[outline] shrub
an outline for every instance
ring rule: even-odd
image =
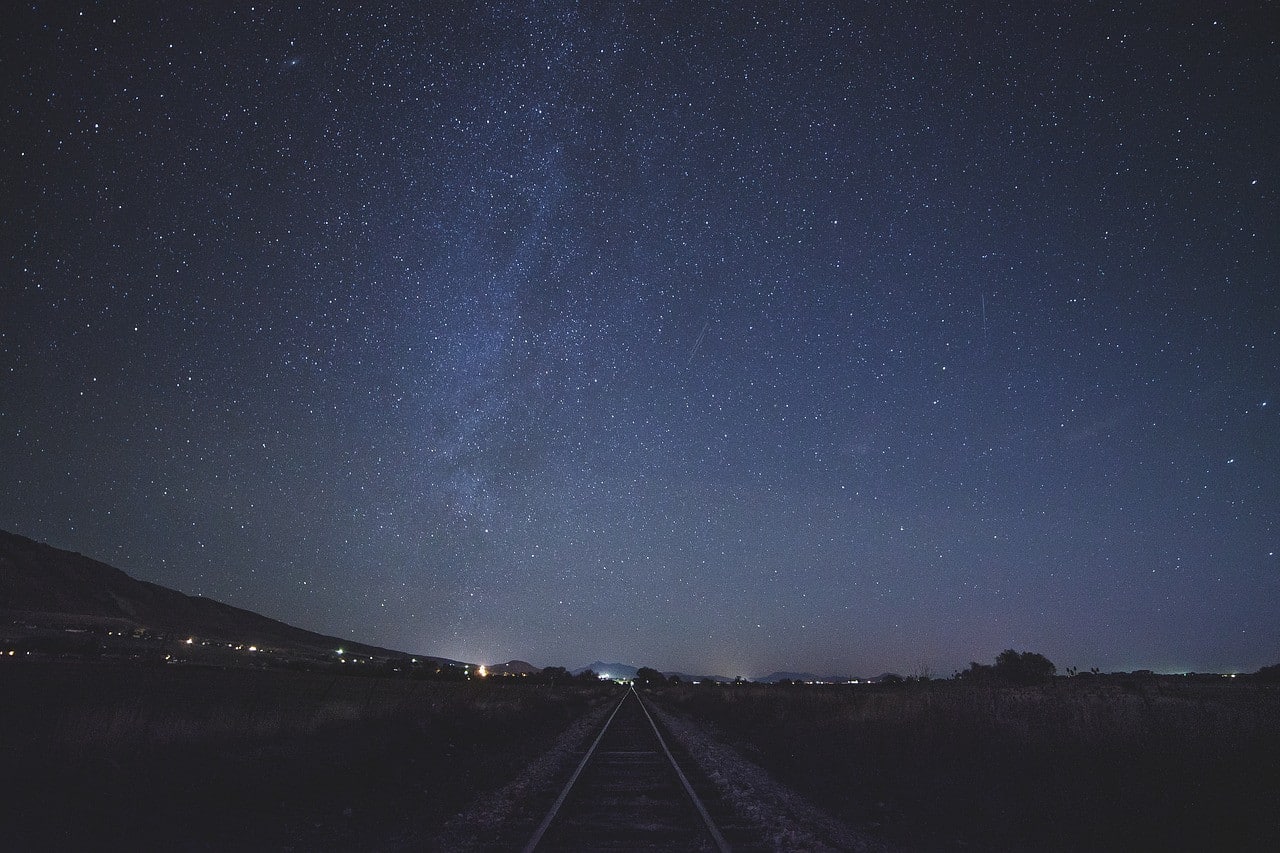
[[[1016,685],[1031,685],[1046,682],[1052,679],[1056,673],[1056,666],[1043,655],[1030,652],[1017,652],[1009,648],[999,654],[994,665],[988,665],[972,662],[969,668],[955,675],[958,679],[982,683],[986,683],[998,681]]]

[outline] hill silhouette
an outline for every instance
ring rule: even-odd
[[[5,621],[51,626],[63,625],[129,627],[163,633],[242,642],[325,655],[341,647],[348,653],[376,657],[402,657],[405,653],[312,632],[210,598],[191,596],[161,585],[135,579],[119,569],[77,553],[53,547],[16,534],[0,531],[0,612],[5,612]],[[419,655],[438,662],[445,659]]]

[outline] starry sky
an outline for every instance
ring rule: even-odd
[[[1043,652],[1061,668],[1247,671],[1280,660],[1280,51],[1275,3],[695,3],[685,2],[300,4],[14,3],[3,29],[0,254],[0,527],[104,560],[134,575],[346,638],[471,661],[577,666],[599,659],[732,676],[796,668],[832,674],[949,673],[1008,647]]]

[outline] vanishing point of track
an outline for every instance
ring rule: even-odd
[[[523,850],[527,853],[535,851],[626,850],[726,851],[731,849],[668,747],[650,713],[634,689],[628,689]]]

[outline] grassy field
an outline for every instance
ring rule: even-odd
[[[612,694],[610,688],[559,687],[480,681],[454,683],[302,673],[78,662],[22,663],[0,663],[0,758],[8,792],[0,805],[6,850],[132,849],[343,850],[393,847],[431,838],[441,825],[479,793],[505,784],[577,717]]]
[[[481,793],[506,784],[573,722],[614,694],[615,689],[486,681],[458,683],[281,671],[229,670],[104,662],[0,662],[0,763],[7,779],[0,809],[6,850],[282,850],[427,849],[447,821]],[[1152,678],[1077,679],[1023,688],[937,682],[899,687],[681,686],[656,692],[660,704],[713,730],[755,762],[829,811],[905,850],[1280,850],[1280,688],[1261,684]]]
[[[662,706],[712,728],[755,762],[841,818],[872,830],[894,846],[912,850],[983,849],[1014,850],[1280,850],[1280,688],[1221,680],[1212,684],[1152,678],[1124,680],[1060,679],[1045,686],[1017,688],[937,682],[892,688],[846,687],[683,686],[665,689],[655,694]]]

